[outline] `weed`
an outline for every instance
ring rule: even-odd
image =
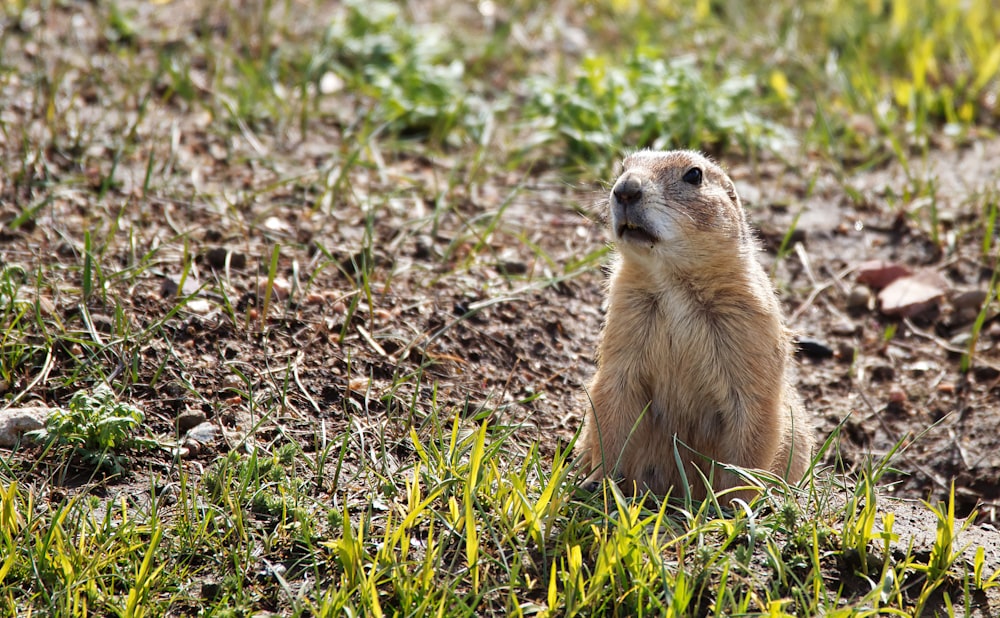
[[[403,19],[401,8],[393,2],[346,2],[344,9],[327,29],[320,52],[311,54],[307,74],[318,82],[329,74],[338,75],[346,87],[368,96],[375,105],[375,116],[379,124],[384,123],[392,133],[410,137],[422,136],[432,143],[443,144],[468,134],[474,141],[483,130],[485,102],[465,85],[465,64],[455,54],[456,50],[439,27],[427,25],[418,27]]]
[[[752,76],[732,76],[717,85],[706,83],[692,57],[684,57],[668,62],[656,56],[653,50],[638,48],[624,62],[612,57],[591,55],[582,62],[579,75],[568,84],[554,83],[544,78],[536,78],[531,84],[527,115],[538,126],[539,136],[528,146],[533,148],[546,141],[566,146],[566,158],[577,165],[604,164],[619,154],[622,147],[724,149],[729,146],[739,146],[748,151],[759,149],[776,150],[789,138],[783,129],[744,104],[756,86]]]
[[[117,474],[127,470],[128,458],[121,452],[134,448],[145,449],[157,446],[157,441],[133,435],[144,422],[144,414],[137,407],[118,401],[113,391],[108,386],[100,385],[90,393],[79,391],[74,394],[66,407],[54,409],[47,419],[44,428],[30,432],[27,436],[46,442],[46,450],[54,447],[58,451],[67,450],[70,456],[79,457],[82,462]]]

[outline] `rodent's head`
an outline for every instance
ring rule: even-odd
[[[701,257],[705,252],[726,251],[726,246],[738,246],[746,240],[749,234],[744,212],[733,182],[719,166],[700,154],[690,151],[646,151],[634,152],[625,158],[622,172],[613,186],[610,197],[610,213],[611,233],[621,253],[642,256],[658,254],[668,258]]]

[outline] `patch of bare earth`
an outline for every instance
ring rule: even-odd
[[[294,124],[230,130],[212,107],[154,95],[107,188],[101,186],[143,97],[117,98],[126,107],[108,110],[100,84],[92,97],[78,95],[93,65],[106,64],[106,79],[128,75],[129,67],[99,41],[92,4],[73,4],[48,10],[48,23],[6,36],[4,55],[21,76],[41,75],[58,62],[66,85],[52,102],[64,125],[49,134],[45,103],[24,77],[7,79],[0,91],[0,114],[9,134],[36,135],[41,148],[6,139],[0,217],[9,224],[28,207],[45,202],[31,222],[0,234],[3,261],[46,273],[36,291],[67,335],[54,344],[51,366],[25,402],[62,405],[74,388],[62,381],[85,364],[99,364],[101,374],[129,380],[126,396],[145,410],[151,431],[173,446],[138,463],[134,470],[170,470],[176,454],[193,470],[230,449],[282,439],[298,439],[309,451],[322,434],[352,436],[344,483],[329,500],[359,504],[368,498],[362,468],[380,439],[396,445],[387,469],[409,461],[407,431],[421,426],[431,404],[470,417],[485,411],[497,422],[517,426],[515,441],[551,450],[569,441],[579,426],[601,322],[602,275],[596,264],[568,273],[565,268],[604,244],[604,230],[578,213],[603,199],[598,177],[585,189],[558,178],[502,174],[455,186],[448,179],[467,176],[471,164],[458,153],[429,158],[418,151],[362,161],[324,204],[322,188],[337,181],[344,161],[343,127],[337,114],[316,114],[304,132]],[[961,517],[980,509],[978,542],[997,544],[994,526],[1000,493],[1000,323],[990,309],[968,373],[959,368],[979,306],[958,303],[963,292],[988,290],[994,264],[981,255],[982,229],[960,205],[998,185],[1000,141],[930,154],[918,175],[934,178],[943,239],[935,245],[921,221],[901,214],[914,204],[900,196],[911,179],[894,165],[838,182],[821,166],[793,169],[771,161],[752,168],[736,160],[727,162],[770,249],[761,256],[770,267],[782,236],[801,207],[801,248],[782,257],[776,269],[793,330],[829,348],[833,355],[802,356],[797,378],[822,440],[842,423],[836,446],[848,466],[904,443],[891,491],[902,498],[942,499],[954,481]],[[874,258],[932,270],[944,277],[948,290],[929,310],[905,319],[883,315],[855,276],[859,265]],[[108,288],[81,303],[85,231],[102,248]],[[172,12],[167,26],[138,29],[140,57],[173,44],[191,23]],[[220,429],[220,438],[195,445],[177,429],[178,417],[192,413]],[[92,357],[72,339],[92,341],[119,331],[121,319],[137,337]],[[276,279],[269,284],[269,264],[278,247]],[[73,140],[80,133],[93,137],[81,151]],[[27,372],[14,388],[24,388],[35,376]],[[140,12],[137,19],[162,20],[163,15]],[[152,183],[144,182],[152,159]]]

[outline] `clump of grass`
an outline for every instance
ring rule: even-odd
[[[144,413],[135,406],[118,401],[110,388],[101,384],[89,394],[82,390],[75,393],[66,407],[55,409],[48,418],[44,428],[29,433],[28,437],[47,442],[47,448],[67,452],[70,456],[79,458],[82,463],[115,473],[122,473],[126,468],[128,461],[124,451],[134,448],[150,448],[157,445],[154,440],[139,437],[134,434],[146,419]]]
[[[831,121],[839,126],[835,148],[854,145],[877,150],[898,150],[901,145],[927,147],[933,131],[943,128],[949,137],[961,137],[968,126],[996,119],[995,89],[1000,69],[1000,16],[991,0],[973,0],[961,4],[942,0],[871,2],[864,0],[840,0],[814,5],[778,20],[780,45],[796,51],[771,70],[777,89],[800,101],[814,101],[825,126]],[[852,128],[860,117],[871,118],[876,136]],[[800,87],[784,89],[779,86],[790,82]],[[842,117],[836,120],[826,115],[829,110]]]

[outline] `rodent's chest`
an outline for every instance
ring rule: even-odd
[[[716,379],[720,361],[720,351],[728,347],[722,341],[727,335],[723,318],[706,310],[693,299],[680,294],[639,293],[625,295],[610,306],[604,336],[606,353],[624,362],[636,377],[652,383],[662,383],[675,374],[680,379],[693,380],[704,373],[705,379]]]

